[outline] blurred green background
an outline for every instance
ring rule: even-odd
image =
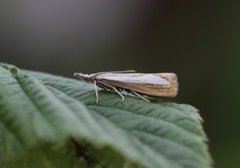
[[[39,1],[27,0],[16,1],[6,0],[0,0],[0,61],[14,64],[20,67],[27,69],[43,71],[65,76],[72,77],[74,71],[88,73],[101,71],[134,69],[140,72],[174,72],[178,74],[180,85],[180,91],[178,96],[174,101],[181,103],[188,103],[198,108],[204,120],[204,128],[208,135],[209,139],[210,150],[215,162],[215,167],[222,168],[228,167],[230,168],[239,167],[240,143],[239,125],[240,121],[240,108],[239,101],[240,89],[237,89],[240,83],[240,3],[231,1],[220,2],[206,1],[195,1],[189,2],[185,1],[161,0],[157,1],[147,0],[130,1],[126,0],[43,0]]]

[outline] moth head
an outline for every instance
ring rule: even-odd
[[[78,77],[80,80],[88,81],[92,81],[93,80],[91,75],[87,74],[79,73],[75,72],[77,73],[74,73],[74,76]]]

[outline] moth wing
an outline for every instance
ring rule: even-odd
[[[103,82],[111,85],[117,87],[135,91],[144,94],[153,96],[166,97],[174,97],[177,95],[178,89],[178,84],[176,75],[173,73],[167,73],[147,74],[141,74],[137,73],[127,74],[113,74],[109,73],[107,74],[102,74],[96,77],[99,80]]]

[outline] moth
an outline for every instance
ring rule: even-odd
[[[125,91],[134,95],[144,100],[149,101],[149,99],[145,96],[156,97],[171,97],[171,98],[176,96],[178,92],[178,82],[177,77],[175,73],[137,73],[133,70],[128,70],[126,71],[99,72],[92,74],[74,73],[74,76],[78,77],[79,79],[84,81],[93,83],[94,85],[96,97],[96,103],[98,103],[98,99],[99,101],[97,86],[103,89],[115,92],[120,96],[123,103],[124,99],[122,92]]]

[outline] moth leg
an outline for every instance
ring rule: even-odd
[[[94,82],[94,86],[96,98],[96,104],[98,104],[99,97],[98,96],[97,82],[95,80]]]
[[[121,98],[122,98],[121,102],[124,102],[125,98],[114,86],[113,89],[116,93],[118,93]]]
[[[142,96],[138,93],[134,91],[132,91],[133,94],[139,98],[144,100],[148,102],[149,102],[151,101],[146,98]]]
[[[124,102],[125,98],[124,97],[116,88],[116,87],[113,86],[100,81],[98,81],[99,83],[109,88],[110,88],[118,94],[121,98],[122,99],[121,102]]]

